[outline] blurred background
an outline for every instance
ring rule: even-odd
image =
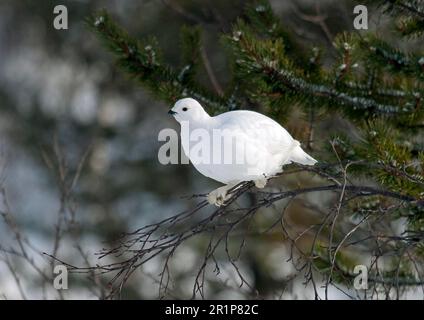
[[[177,123],[166,114],[170,106],[157,101],[116,67],[111,56],[84,24],[84,18],[103,7],[132,35],[138,37],[155,36],[171,64],[179,64],[179,30],[184,25],[201,25],[205,56],[198,80],[211,89],[224,88],[230,80],[226,53],[220,42],[220,36],[229,30],[236,17],[242,14],[246,1],[139,0],[51,1],[0,0],[0,153],[2,194],[0,204],[3,219],[0,223],[0,297],[7,299],[34,298],[38,299],[77,298],[95,299],[103,296],[108,278],[89,280],[86,274],[70,274],[69,289],[58,293],[47,279],[52,276],[52,263],[42,252],[49,253],[75,265],[96,263],[95,253],[121,234],[193,207],[198,200],[185,198],[194,193],[205,193],[217,187],[216,183],[202,176],[190,165],[161,165],[156,157],[159,149],[158,132],[165,128],[178,129]],[[270,5],[301,44],[318,46],[325,49],[325,61],[331,62],[333,58],[331,39],[339,32],[352,29],[353,2],[329,0],[316,2],[311,0],[273,0]],[[289,249],[279,236],[270,235],[257,239],[247,250],[241,267],[262,298],[313,298],[313,291],[303,285],[304,278],[288,261]],[[173,297],[186,298],[191,296],[194,276],[204,253],[195,243],[188,242],[176,252],[172,261]],[[219,275],[208,271],[207,298],[247,298],[259,295],[240,287],[233,269],[224,262]],[[123,298],[156,298],[158,294],[157,272],[159,260],[143,266],[126,285],[122,293]],[[69,16],[69,30],[53,29],[53,8],[59,4],[66,5]],[[308,208],[295,203],[288,212],[297,216],[294,223],[307,225],[313,218]],[[304,141],[305,121],[283,123],[296,138]],[[331,130],[349,125],[336,117],[316,125]],[[370,14],[370,28],[384,28],[384,18]],[[332,289],[329,297],[344,298],[342,294]],[[326,198],[311,199],[318,206],[325,204]],[[272,218],[272,213],[264,212],[262,219]],[[325,15],[325,21],[313,19],[318,15]],[[216,82],[212,83],[210,75],[211,70]]]

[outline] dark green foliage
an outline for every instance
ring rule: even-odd
[[[364,2],[372,4],[376,4],[381,7],[383,12],[395,15],[396,16],[401,16],[405,15],[413,17],[420,19],[424,19],[424,10],[423,5],[421,0],[369,0]]]
[[[417,78],[422,81],[424,78],[424,69],[423,56],[413,54],[409,55],[404,53],[398,49],[392,47],[384,41],[376,37],[371,36],[360,41],[360,49],[363,50],[363,58],[368,58],[367,62],[371,65],[373,64],[377,68],[381,68],[385,71],[388,71],[395,76],[399,74],[413,78]]]
[[[182,61],[182,69],[179,75],[179,80],[183,83],[189,83],[193,85],[194,77],[196,72],[199,65],[201,42],[201,31],[199,27],[194,27],[184,26],[181,31],[181,39]]]
[[[143,41],[138,41],[132,38],[112,20],[106,11],[102,11],[87,19],[87,24],[99,37],[111,52],[115,55],[118,65],[131,76],[138,80],[148,89],[154,94],[168,103],[173,103],[177,99],[184,96],[191,96],[196,98],[207,106],[216,109],[224,109],[222,100],[210,94],[190,80],[191,69],[195,69],[194,63],[198,60],[198,55],[197,51],[193,52],[189,59],[189,52],[194,45],[199,42],[199,31],[193,30],[183,30],[184,47],[183,52],[183,67],[179,72],[175,70],[163,61],[160,50],[155,39],[147,39]]]
[[[400,33],[405,36],[413,37],[417,37],[422,36],[424,28],[424,11],[423,4],[421,0],[411,0],[407,1],[403,0],[369,0],[364,3],[375,4],[384,12],[392,15],[398,19],[397,28]]]
[[[420,20],[412,18],[403,18],[399,20],[397,27],[403,36],[418,37],[423,35],[424,25],[424,20]]]

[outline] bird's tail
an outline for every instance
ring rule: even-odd
[[[294,140],[294,145],[290,154],[290,156],[289,161],[290,159],[293,163],[294,162],[305,165],[313,165],[318,162],[318,161],[309,155],[301,148],[300,143],[296,140]]]

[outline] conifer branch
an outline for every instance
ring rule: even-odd
[[[147,41],[138,41],[132,38],[121,28],[113,21],[107,12],[104,10],[87,19],[87,24],[97,35],[115,56],[118,64],[122,68],[131,76],[142,83],[150,92],[158,96],[168,103],[172,103],[182,97],[190,96],[196,99],[214,111],[227,109],[224,99],[214,96],[206,90],[197,85],[192,81],[185,81],[184,73],[177,73],[173,68],[162,61],[160,51],[154,38]]]

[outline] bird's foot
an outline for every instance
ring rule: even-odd
[[[256,187],[260,189],[264,188],[266,186],[267,182],[267,178],[265,177],[263,178],[261,178],[254,181]]]
[[[228,190],[233,186],[229,186],[228,185],[221,187],[214,190],[209,193],[207,197],[209,204],[213,204],[218,207],[224,205],[226,201],[227,201],[231,198],[231,194],[232,193],[228,194]]]

